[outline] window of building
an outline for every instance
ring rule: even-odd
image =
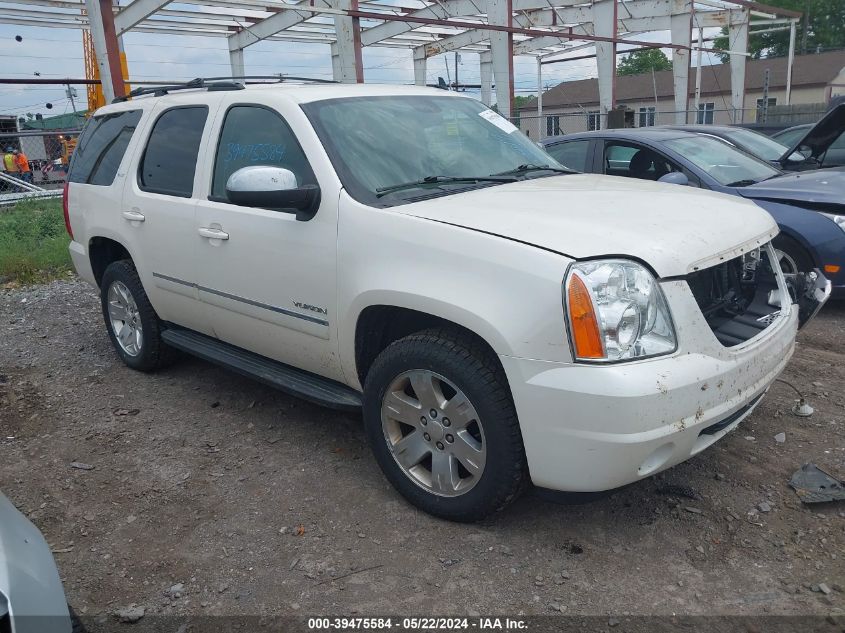
[[[149,192],[189,198],[192,194],[199,148],[208,113],[207,106],[176,107],[163,113],[155,123],[147,144],[141,164],[139,175],[139,184],[142,189]]]
[[[598,111],[592,111],[587,113],[588,130],[593,131],[601,129],[601,113]]]
[[[296,178],[297,185],[316,184],[316,180],[307,159],[296,138],[287,124],[279,114],[261,106],[234,106],[227,112],[217,149],[212,187],[212,197],[219,200],[226,200],[226,184],[229,178],[235,171],[248,166],[269,166],[280,167],[290,170]]]
[[[639,118],[638,127],[646,127],[655,126],[656,114],[656,106],[651,106],[649,107],[643,107],[639,108]]]
[[[74,153],[68,178],[70,182],[107,186],[111,185],[142,114],[139,109],[94,117],[86,125]]]
[[[547,136],[557,136],[561,134],[560,121],[560,116],[546,116],[546,132]]]
[[[715,102],[707,102],[705,103],[699,103],[696,122],[698,124],[713,124],[714,120]]]

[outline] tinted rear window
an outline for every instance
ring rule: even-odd
[[[74,151],[68,180],[71,182],[107,186],[112,184],[132,136],[141,118],[142,110],[133,110],[99,116],[89,119]]]
[[[202,106],[192,106],[171,109],[163,113],[155,123],[144,154],[139,175],[139,182],[142,189],[151,192],[183,197],[190,197],[192,193],[199,148],[209,108]]]

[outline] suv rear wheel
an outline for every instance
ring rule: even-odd
[[[432,330],[412,335],[393,343],[378,356],[367,376],[364,392],[364,419],[369,442],[386,477],[411,503],[436,516],[457,521],[476,521],[503,508],[516,498],[527,480],[525,455],[514,405],[502,370],[490,352],[480,344],[450,331]]]
[[[128,366],[134,369],[144,371],[153,371],[171,363],[175,355],[175,351],[163,342],[160,335],[162,329],[160,321],[148,299],[134,266],[130,260],[122,260],[111,263],[105,270],[100,284],[102,310],[109,336],[121,360]]]

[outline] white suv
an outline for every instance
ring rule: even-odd
[[[370,444],[387,478],[412,504],[452,520],[476,520],[507,505],[528,482],[553,490],[598,491],[618,487],[679,463],[711,445],[748,415],[791,356],[800,313],[809,316],[824,299],[824,278],[794,280],[793,299],[769,243],[778,230],[770,216],[748,201],[658,183],[570,173],[492,110],[470,98],[434,89],[368,85],[277,84],[247,87],[229,82],[169,87],[100,109],[89,121],[76,150],[64,201],[72,255],[78,274],[100,289],[105,323],[118,354],[128,366],[144,371],[159,369],[180,349],[320,404],[362,410]]]

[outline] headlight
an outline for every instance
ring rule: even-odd
[[[837,224],[839,228],[845,231],[845,215],[840,215],[825,213],[820,213],[831,220]]]
[[[623,260],[598,260],[573,263],[565,281],[565,300],[575,357],[579,360],[605,362],[636,359],[670,353],[676,349],[676,337],[665,297],[652,275],[642,266],[634,262]]]

